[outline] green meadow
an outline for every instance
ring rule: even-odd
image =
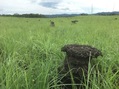
[[[61,47],[62,47],[67,44],[81,44],[90,45],[97,48],[102,51],[103,57],[98,57],[98,59],[95,59],[95,64],[91,65],[89,65],[89,72],[92,72],[91,70],[96,66],[94,73],[90,77],[90,73],[89,73],[88,78],[85,82],[84,87],[85,85],[85,89],[119,89],[119,20],[119,16],[76,16],[78,17],[74,17],[50,18],[28,18],[6,17],[0,17],[0,89],[51,89],[49,88],[60,89],[58,84],[57,84],[60,79],[58,76],[58,73],[57,68],[62,65],[65,57],[65,53],[61,52]],[[54,21],[55,23],[55,27],[51,27],[50,24],[50,20]],[[74,20],[78,20],[77,24],[72,24],[71,21]],[[91,82],[91,86],[89,88],[88,84],[88,80],[89,81]],[[98,74],[95,72],[98,71]]]

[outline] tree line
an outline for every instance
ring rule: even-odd
[[[4,14],[0,15],[0,16],[13,17],[19,17],[32,18],[46,18],[46,16],[41,14],[18,14],[16,13],[12,15],[8,14]]]

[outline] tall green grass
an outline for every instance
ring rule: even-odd
[[[59,89],[57,82],[61,80],[58,76],[57,68],[61,65],[63,64],[63,62],[65,55],[60,51],[61,47],[65,45],[66,44],[75,44],[73,43],[91,45],[101,50],[103,54],[103,57],[99,57],[95,63],[95,65],[91,65],[89,65],[89,72],[88,79],[84,85],[85,85],[86,89],[119,89],[119,39],[118,41],[119,35],[119,19],[115,20],[114,17],[118,18],[118,16],[79,16],[79,17],[57,18],[22,18],[4,17],[0,17],[0,89],[49,89],[50,87],[54,87],[55,89]],[[50,24],[50,20],[54,21],[55,23],[55,27],[51,27]],[[71,21],[75,19],[79,21],[77,24],[72,24]],[[87,83],[89,82],[87,81],[91,81],[91,86],[89,87]],[[97,68],[94,70],[94,66]],[[93,72],[93,76],[92,74],[91,72]]]

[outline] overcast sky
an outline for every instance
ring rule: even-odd
[[[17,13],[22,14],[29,13],[48,14],[73,14],[86,13],[90,13],[88,14],[93,13],[102,12],[107,11],[105,12],[115,11],[119,11],[119,0],[0,0],[0,14],[12,14]]]

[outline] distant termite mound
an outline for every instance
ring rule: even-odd
[[[55,26],[55,22],[50,20],[50,24],[52,28],[53,27]]]
[[[74,24],[75,24],[79,21],[77,20],[72,20],[71,22]]]
[[[60,67],[58,68],[59,74],[59,75],[63,75],[64,76],[61,80],[61,84],[64,85],[63,88],[64,89],[72,89],[72,85],[71,85],[72,83],[79,84],[75,87],[78,89],[85,89],[81,86],[79,85],[83,82],[84,78],[83,76],[88,74],[88,66],[89,60],[93,60],[91,59],[96,58],[99,56],[103,56],[102,55],[101,51],[95,48],[88,45],[84,45],[72,44],[68,44],[61,48],[61,51],[66,52],[66,56],[64,62],[64,64]],[[68,84],[70,85],[65,85]]]

